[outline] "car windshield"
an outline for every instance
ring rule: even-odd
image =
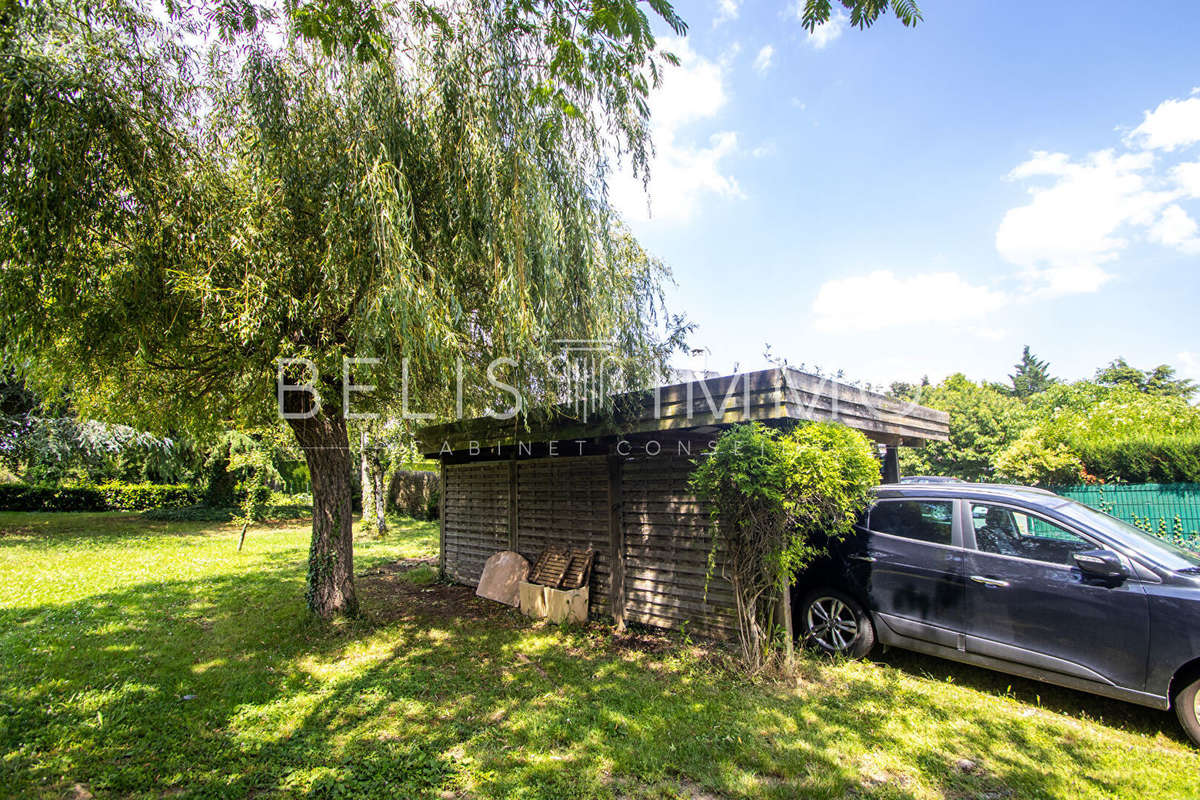
[[[1200,553],[1180,547],[1166,540],[1109,515],[1070,499],[1056,510],[1101,531],[1117,537],[1123,541],[1127,541],[1139,551],[1158,564],[1169,569],[1178,570],[1200,567]]]

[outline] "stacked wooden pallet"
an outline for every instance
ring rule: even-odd
[[[551,544],[540,554],[530,575],[529,582],[535,584],[557,589],[576,589],[587,585],[595,555],[595,551],[591,549],[573,549]]]

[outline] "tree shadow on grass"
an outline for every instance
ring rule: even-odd
[[[212,521],[162,521],[148,520],[137,512],[0,512],[0,548],[17,547],[48,550],[69,546],[80,541],[110,544],[130,540],[166,536],[212,536],[215,529],[222,531],[240,529],[231,522],[215,527]],[[303,526],[307,522],[299,520],[282,523],[258,523],[256,527],[286,528]]]
[[[367,620],[331,625],[312,621],[302,609],[303,574],[285,553],[251,572],[133,586],[65,605],[0,610],[0,747],[0,796],[54,796],[78,781],[100,796],[149,797],[169,795],[230,798],[266,795],[341,797],[462,795],[503,798],[715,796],[916,798],[931,791],[947,796],[1057,797],[1075,789],[1047,765],[1068,761],[1096,796],[1121,794],[1125,785],[1109,777],[1086,736],[1067,741],[1052,720],[997,716],[980,709],[964,720],[898,669],[858,670],[799,692],[741,682],[680,645],[655,654],[627,648],[605,631],[536,627],[511,611],[478,599],[465,587],[419,585],[392,571],[359,578]],[[964,756],[986,766],[963,770]]]

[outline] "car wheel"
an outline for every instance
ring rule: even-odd
[[[1177,716],[1183,728],[1193,743],[1200,747],[1200,677],[1182,688],[1174,697],[1174,705]]]
[[[831,589],[823,589],[809,594],[801,604],[800,623],[802,643],[830,654],[842,655],[852,659],[862,658],[869,653],[875,642],[875,632],[869,616],[861,604],[843,592]]]

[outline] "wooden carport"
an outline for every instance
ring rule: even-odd
[[[702,635],[724,637],[735,632],[730,587],[719,574],[705,580],[710,543],[708,511],[692,494],[687,483],[695,462],[723,427],[750,420],[779,425],[792,420],[835,420],[862,431],[882,446],[884,469],[896,480],[896,447],[948,439],[947,414],[785,367],[672,385],[614,398],[613,412],[600,418],[573,418],[569,406],[519,420],[473,419],[424,429],[418,434],[424,454],[441,462],[440,564],[447,576],[468,585],[477,585],[484,561],[497,550],[513,549],[532,561],[548,543],[593,548],[597,555],[590,582],[591,615],[669,628],[686,627]]]

